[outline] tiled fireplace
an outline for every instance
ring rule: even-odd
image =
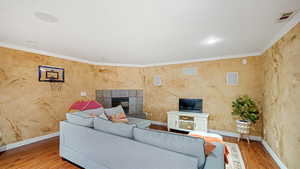
[[[143,90],[96,90],[96,100],[101,103],[105,108],[109,108],[114,107],[120,105],[122,106],[124,110],[127,115],[128,116],[140,118],[146,118],[146,117],[143,111]]]

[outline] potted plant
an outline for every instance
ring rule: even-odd
[[[250,130],[251,123],[256,123],[256,122],[259,118],[259,112],[257,107],[255,101],[248,96],[246,95],[238,97],[235,101],[232,102],[232,109],[233,109],[232,113],[233,115],[237,115],[241,118],[240,120],[236,120],[237,125],[237,129],[240,134],[249,134]]]

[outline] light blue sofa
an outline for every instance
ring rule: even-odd
[[[202,139],[176,134],[148,129],[137,128],[135,125],[131,125],[120,123],[113,123],[109,121],[98,118],[96,118],[94,122],[94,128],[85,127],[64,121],[60,122],[60,156],[65,159],[70,161],[86,169],[224,169],[224,157],[223,152],[224,148],[222,144],[216,143],[216,150],[207,157],[205,157],[203,146],[204,142]]]

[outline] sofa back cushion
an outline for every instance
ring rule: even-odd
[[[78,112],[74,112],[76,113],[66,113],[66,118],[68,122],[79,125],[87,127],[93,127],[94,118],[92,117],[86,117]]]
[[[135,126],[136,125],[131,125],[123,123],[114,123],[110,121],[101,119],[102,118],[95,118],[94,121],[94,127],[97,131],[98,130],[108,133],[132,139],[133,137],[133,129]]]
[[[134,128],[133,133],[134,140],[151,145],[161,148],[176,152],[195,157],[197,157],[199,162],[198,164],[199,168],[203,168],[205,162],[204,147],[204,140],[202,139],[193,137],[166,132],[148,129]]]

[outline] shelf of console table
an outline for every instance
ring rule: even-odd
[[[168,116],[168,130],[172,129],[190,132],[191,131],[198,131],[207,132],[208,118],[209,114],[207,113],[195,113],[187,112],[173,111],[169,111],[171,112],[167,112]]]

